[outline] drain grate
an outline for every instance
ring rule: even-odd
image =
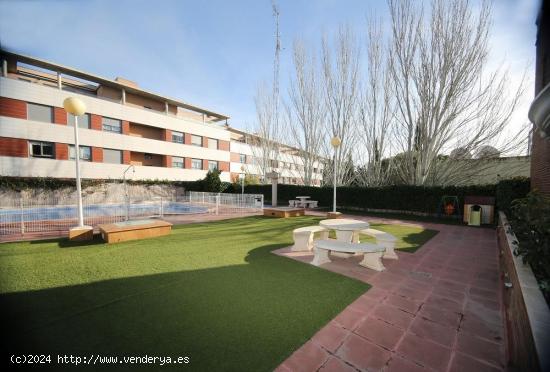
[[[425,278],[430,278],[432,277],[432,273],[428,272],[416,271],[410,271],[410,275],[413,276]]]

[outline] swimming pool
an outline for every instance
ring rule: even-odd
[[[44,220],[59,220],[76,218],[77,214],[77,205],[71,205],[69,206],[40,207],[17,209],[1,209],[0,214],[4,222],[13,221],[20,221],[22,222]],[[162,214],[187,214],[208,213],[208,208],[187,203],[171,202],[163,202],[161,207],[161,203],[149,203],[131,204],[129,207],[129,214],[131,217],[138,216],[156,216]],[[120,203],[120,204],[86,205],[84,207],[84,218],[98,217],[125,216],[128,210],[127,204]]]

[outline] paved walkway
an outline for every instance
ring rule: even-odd
[[[374,286],[345,309],[278,367],[278,371],[401,371],[499,371],[505,368],[504,329],[498,252],[495,231],[491,229],[421,223],[413,224],[441,231],[414,254],[400,252],[398,261],[384,260],[387,270],[380,273],[358,266],[356,258],[344,259],[335,258],[323,268],[367,282]],[[313,256],[307,252],[290,252],[289,248],[283,248],[274,253],[309,263]],[[355,216],[349,218],[362,219]]]

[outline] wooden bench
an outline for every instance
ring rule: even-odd
[[[316,226],[310,226],[306,227],[298,228],[293,231],[294,244],[291,249],[293,251],[311,251],[313,248],[313,241],[314,233],[319,232],[321,233],[321,239],[328,239],[328,230],[321,226]]]
[[[339,241],[331,239],[323,239],[314,241],[314,258],[311,263],[316,266],[331,262],[329,255],[330,252],[348,252],[359,253],[364,255],[363,259],[359,264],[359,265],[378,271],[386,270],[381,260],[386,248],[376,244],[364,243],[351,243]]]
[[[385,248],[385,252],[383,256],[384,259],[396,259],[397,261],[398,257],[395,251],[395,246],[397,241],[396,237],[388,233],[370,228],[366,229],[360,231],[361,234],[364,234],[375,238],[377,244]]]

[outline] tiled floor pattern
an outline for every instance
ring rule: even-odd
[[[421,223],[416,224],[441,231],[414,254],[401,252],[397,261],[384,260],[387,270],[379,273],[357,265],[358,259],[354,257],[349,259],[334,258],[332,262],[321,267],[370,283],[373,287],[345,309],[278,367],[278,371],[454,371],[501,371],[505,368],[504,331],[498,251],[495,231],[491,229]],[[309,264],[312,258],[310,252],[290,252],[288,247],[274,252]]]

